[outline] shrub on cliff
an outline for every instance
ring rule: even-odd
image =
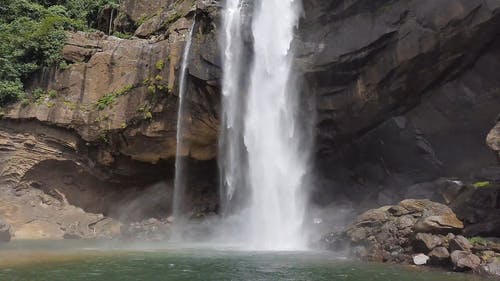
[[[65,66],[61,51],[66,39],[65,30],[85,30],[96,26],[96,20],[102,8],[108,5],[116,5],[117,0],[100,0],[96,1],[80,0],[3,0],[0,6],[0,106],[17,101],[24,93],[23,81],[27,80],[35,71],[48,66]]]

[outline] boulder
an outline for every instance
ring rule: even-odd
[[[453,266],[456,271],[463,271],[474,270],[478,269],[481,263],[481,259],[477,256],[469,252],[463,251],[455,251],[451,253],[451,258]]]
[[[426,265],[429,260],[429,256],[428,256],[424,254],[418,254],[413,257],[413,261],[415,265]]]
[[[454,238],[450,240],[449,241],[449,248],[451,252],[458,251],[466,251],[470,252],[473,246],[472,245],[467,238],[464,237],[460,235],[459,235]]]
[[[11,229],[10,225],[0,220],[0,242],[9,242],[11,239]]]
[[[434,265],[445,265],[449,263],[450,259],[450,254],[448,250],[444,247],[436,247],[436,248],[432,250],[429,254],[430,259],[430,263]]]
[[[489,275],[497,277],[500,277],[500,258],[494,258],[492,261],[480,266],[478,270],[478,272],[485,275]]]
[[[434,249],[434,248],[443,244],[443,239],[438,236],[432,234],[424,233],[418,233],[415,238],[413,245],[414,249],[421,252],[428,253]]]
[[[415,226],[415,230],[419,232],[428,232],[432,233],[445,234],[449,232],[455,233],[459,232],[464,228],[464,224],[459,220],[453,212],[446,213],[439,215],[426,217],[418,221]]]
[[[500,162],[500,122],[498,122],[494,128],[490,131],[487,137],[487,143],[490,148],[496,153],[499,160]]]

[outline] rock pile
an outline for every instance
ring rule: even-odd
[[[500,261],[500,245],[483,239],[472,239],[473,243],[463,236],[459,235],[465,227],[448,206],[427,200],[405,200],[396,205],[370,210],[361,215],[341,233],[331,233],[323,237],[323,244],[332,250],[347,249],[355,256],[364,260],[380,262],[388,262],[438,266],[451,268],[456,271],[471,271],[493,274],[500,273],[499,267]]]

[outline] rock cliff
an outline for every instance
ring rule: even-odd
[[[496,74],[500,64],[500,1],[492,0],[376,0],[303,0],[304,16],[300,23],[294,45],[297,55],[296,64],[306,116],[314,116],[316,144],[313,202],[322,206],[341,201],[356,201],[364,209],[380,204],[393,204],[405,198],[436,196],[430,183],[441,177],[498,182],[498,117],[500,105],[500,81]],[[33,197],[36,205],[42,204],[45,195],[74,208],[123,220],[137,220],[169,216],[172,190],[173,164],[176,148],[176,127],[180,62],[187,35],[194,21],[193,44],[189,63],[186,119],[188,127],[182,138],[184,144],[182,154],[189,163],[189,201],[193,217],[217,211],[217,167],[216,160],[221,78],[219,36],[221,22],[219,1],[197,0],[123,1],[112,27],[131,38],[123,39],[101,33],[71,33],[62,54],[69,65],[66,69],[45,69],[31,79],[28,86],[33,96],[0,111],[0,179],[3,193],[18,189],[40,191],[42,195]],[[6,201],[0,211],[0,217],[12,225],[14,238],[21,224],[7,210],[14,204]]]

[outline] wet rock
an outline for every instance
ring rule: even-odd
[[[170,236],[170,224],[165,220],[160,220],[153,218],[149,219],[124,225],[123,225],[121,229],[122,237],[124,239],[147,241],[163,241],[167,240]]]
[[[449,248],[451,252],[458,251],[468,251],[470,252],[473,246],[472,245],[467,238],[464,237],[460,235],[459,235],[454,238],[450,240],[449,241]]]
[[[444,247],[435,247],[429,254],[430,259],[430,263],[434,265],[445,265],[449,264],[450,260],[450,254],[448,250]]]
[[[417,251],[422,251],[420,252],[428,253],[434,249],[434,248],[443,244],[442,238],[436,235],[425,233],[418,233],[415,238],[415,240],[413,244],[414,249]]]
[[[491,261],[479,267],[478,272],[484,275],[488,275],[498,277],[500,277],[500,257],[496,257],[498,258],[495,258]]]
[[[426,265],[429,260],[429,256],[428,256],[424,254],[418,254],[413,257],[413,263],[416,265]]]
[[[337,232],[336,232],[332,232],[323,236],[320,240],[320,244],[321,248],[333,251],[340,251],[345,250],[346,246],[347,246],[346,239],[343,235],[345,234]]]
[[[9,242],[11,239],[11,226],[1,220],[0,221],[0,242]]]
[[[455,270],[458,271],[462,271],[475,270],[480,266],[481,262],[480,258],[477,256],[469,252],[463,251],[455,251],[451,253],[451,260]]]

